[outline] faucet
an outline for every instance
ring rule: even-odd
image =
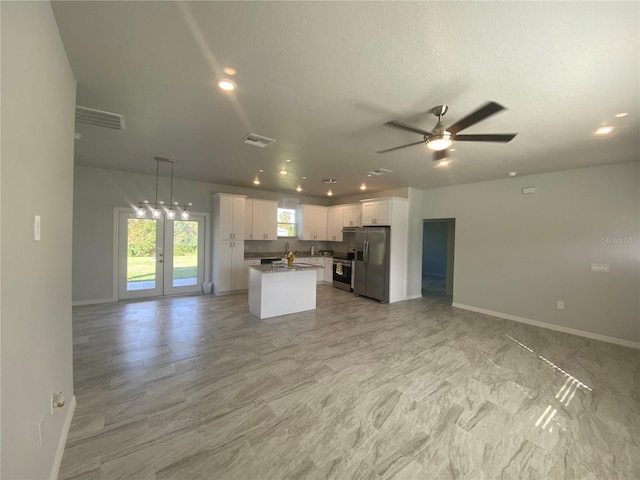
[[[285,247],[285,255],[290,252],[290,247],[289,242],[286,242]]]

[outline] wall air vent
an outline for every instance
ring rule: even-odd
[[[80,106],[76,106],[76,111],[75,118],[76,122],[115,130],[122,131],[125,129],[125,120],[123,115],[113,113]]]
[[[392,173],[392,171],[384,168],[380,168],[367,172],[370,175],[380,176],[385,174]]]
[[[276,140],[256,134],[251,133],[243,139],[243,143],[245,144],[263,148],[275,142]]]

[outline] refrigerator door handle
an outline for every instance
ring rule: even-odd
[[[365,240],[364,245],[364,259],[365,267],[368,267],[369,261],[369,241],[367,240]]]

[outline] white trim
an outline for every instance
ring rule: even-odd
[[[419,294],[407,295],[405,299],[406,300],[411,300],[415,299],[422,298],[422,294],[421,293]]]
[[[544,322],[538,321],[503,313],[453,302],[451,306],[458,308],[485,314],[530,325],[575,335],[605,342],[636,349],[640,349],[640,342],[635,342],[576,329],[565,327]]]
[[[91,305],[97,304],[112,303],[117,301],[117,299],[115,298],[108,298],[106,299],[94,299],[90,300],[74,301],[72,302],[72,306],[76,306]]]
[[[66,416],[58,444],[56,452],[50,473],[50,480],[57,480],[66,443],[76,406],[76,399],[75,394],[71,399],[68,407]]]

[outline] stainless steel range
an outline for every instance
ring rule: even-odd
[[[351,253],[344,256],[333,256],[333,287],[349,291],[353,291],[354,271],[354,265],[353,254]]]

